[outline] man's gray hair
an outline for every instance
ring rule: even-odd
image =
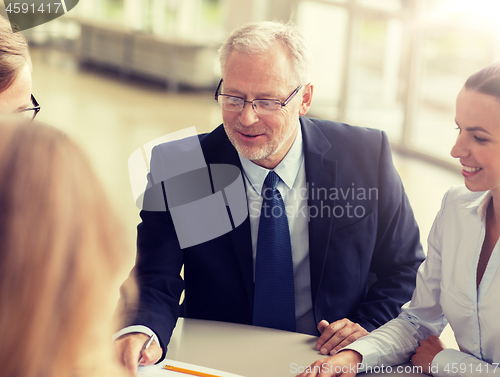
[[[281,44],[288,53],[292,64],[293,78],[297,81],[294,85],[305,85],[309,83],[312,70],[312,62],[308,45],[304,35],[301,29],[290,22],[286,23],[275,21],[265,21],[261,22],[255,22],[246,24],[234,30],[219,49],[219,56],[222,72],[224,74],[227,60],[233,49],[249,55],[265,53],[275,47],[277,43]]]

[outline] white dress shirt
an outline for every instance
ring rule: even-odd
[[[273,169],[280,178],[277,187],[284,200],[290,232],[294,277],[296,328],[297,332],[317,335],[317,330],[313,315],[312,304],[310,270],[309,253],[308,212],[307,189],[301,128],[299,123],[296,138],[289,151],[280,163]],[[257,242],[261,208],[263,199],[262,195],[263,183],[270,170],[257,165],[244,157],[240,156],[240,160],[242,165],[245,181],[250,220],[253,257],[253,269],[255,274],[255,264],[257,249]]]
[[[432,372],[434,376],[479,376],[491,374],[500,375],[500,368],[496,368],[500,362],[500,322],[498,318],[500,311],[500,245],[495,245],[478,289],[476,289],[476,271],[485,235],[485,215],[491,196],[490,192],[471,192],[462,185],[449,190],[444,197],[441,209],[435,220],[428,239],[428,253],[427,258],[420,267],[417,276],[417,284],[411,301],[403,306],[402,313],[395,319],[345,348],[358,351],[363,357],[361,372],[368,366],[400,364],[409,360],[422,340],[433,334],[439,336],[448,322],[452,326],[460,350],[446,349],[438,353],[432,361]]]

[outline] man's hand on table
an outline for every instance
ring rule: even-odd
[[[443,343],[436,335],[430,335],[429,338],[422,340],[419,347],[417,348],[415,353],[411,359],[411,364],[414,366],[421,367],[425,374],[432,375],[430,369],[432,362],[435,356],[441,351],[447,347]]]
[[[119,360],[133,376],[136,376],[138,368],[141,349],[150,337],[148,335],[141,333],[130,333],[132,334],[127,334],[119,338],[114,342],[117,355]],[[142,354],[142,359],[140,365],[151,365],[156,363],[161,358],[162,350],[160,346],[154,341]]]
[[[356,376],[357,366],[362,361],[362,357],[358,352],[351,350],[346,350],[329,357],[319,360],[314,363],[301,374],[295,377],[352,377]]]
[[[333,355],[342,348],[350,344],[361,337],[370,334],[363,327],[356,323],[354,323],[348,319],[344,318],[344,319],[336,321],[330,324],[325,320],[320,321],[318,325],[318,329],[322,335],[321,335],[316,344],[315,349],[319,351],[324,355],[330,354]]]

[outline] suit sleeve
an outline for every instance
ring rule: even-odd
[[[138,247],[136,264],[134,271],[139,287],[139,305],[131,325],[139,324],[147,326],[157,334],[160,340],[160,344],[165,353],[180,312],[179,300],[184,289],[184,282],[180,274],[183,263],[183,253],[179,246],[171,218],[169,212],[155,212],[141,211],[142,222],[138,227]]]
[[[163,182],[153,185],[150,173],[148,179],[149,183],[144,198],[143,208],[148,208],[154,210],[142,210],[140,214],[142,221],[138,226],[137,251],[136,263],[132,273],[138,285],[138,300],[129,299],[125,283],[121,290],[122,322],[127,326],[140,325],[149,327],[158,337],[165,357],[167,346],[180,313],[179,301],[185,286],[181,274],[184,258],[178,240],[170,213],[167,209]]]
[[[358,323],[368,331],[372,331],[393,318],[397,317],[403,304],[410,300],[415,287],[416,275],[419,266],[424,259],[418,227],[400,178],[393,165],[389,143],[386,134],[382,132],[381,144],[378,171],[378,195],[377,206],[378,214],[377,237],[370,268],[370,273],[376,277],[375,282],[368,288],[363,301],[359,304],[352,320]]]

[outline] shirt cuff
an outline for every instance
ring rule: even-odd
[[[350,350],[356,351],[362,356],[362,360],[360,364],[358,364],[358,373],[364,372],[367,366],[373,367],[378,364],[378,358],[375,352],[373,352],[373,346],[369,342],[365,342],[361,339],[358,340],[341,349],[341,351]]]
[[[134,326],[129,326],[124,328],[112,335],[112,341],[114,341],[120,337],[127,334],[136,333],[141,333],[145,334],[149,336],[153,335],[153,340],[157,342],[158,346],[160,344],[159,340],[156,334],[149,328],[145,326],[141,325],[132,325]]]
[[[444,349],[437,354],[433,359],[431,365],[431,370],[435,377],[441,377],[450,376],[449,372],[444,369],[451,370],[453,365],[459,365],[465,359],[472,356],[454,349]]]

